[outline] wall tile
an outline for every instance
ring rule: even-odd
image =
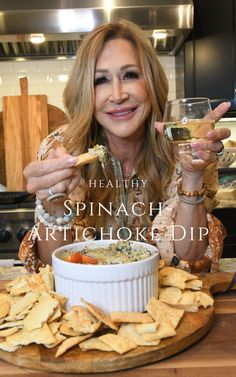
[[[59,60],[52,59],[38,60],[18,62],[14,61],[8,62],[0,62],[0,97],[7,95],[20,95],[20,88],[19,77],[28,76],[28,94],[46,94],[48,98],[48,103],[64,109],[62,97],[63,92],[66,82],[59,80],[59,75],[65,75],[69,73],[74,63],[74,59]],[[173,99],[176,98],[175,75],[175,58],[170,56],[160,56],[159,59],[165,71],[169,84],[169,99]],[[2,102],[0,98],[0,112],[2,109]]]
[[[0,62],[0,73],[13,73],[14,71],[14,62]]]

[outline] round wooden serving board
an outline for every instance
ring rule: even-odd
[[[200,339],[208,332],[212,325],[214,320],[214,307],[205,309],[201,308],[197,313],[185,313],[183,318],[177,328],[177,335],[171,338],[162,340],[158,346],[148,347],[140,346],[124,355],[120,355],[114,352],[91,351],[83,352],[77,346],[68,351],[59,358],[55,358],[56,348],[52,349],[48,349],[43,346],[33,345],[25,346],[13,353],[4,352],[0,350],[0,358],[12,364],[26,368],[44,370],[53,372],[74,373],[96,373],[118,371],[145,365],[151,363],[162,360],[179,352],[185,349]],[[209,291],[213,294],[222,290],[227,286],[233,277],[233,273],[218,272],[220,273],[208,274],[203,278],[204,285],[202,290]]]

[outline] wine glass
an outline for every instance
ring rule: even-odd
[[[187,98],[172,100],[167,102],[165,108],[163,120],[164,126],[164,134],[170,142],[178,146],[179,156],[190,156],[194,159],[198,159],[197,158],[190,144],[194,142],[200,143],[207,139],[207,133],[214,128],[215,124],[210,102],[209,98],[200,97],[196,98]]]

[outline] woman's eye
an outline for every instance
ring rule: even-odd
[[[100,77],[99,77],[94,80],[94,86],[100,85],[108,82],[108,79],[104,76]]]
[[[124,79],[136,79],[140,77],[140,76],[139,72],[135,71],[127,71],[124,75]]]

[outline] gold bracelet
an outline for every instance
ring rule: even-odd
[[[194,197],[194,196],[198,197],[202,197],[205,193],[206,189],[206,187],[205,183],[203,183],[202,188],[198,191],[186,191],[182,189],[182,182],[181,180],[178,184],[177,189],[178,195],[190,197]]]
[[[183,197],[183,196],[179,194],[179,193],[178,191],[178,196],[181,202],[182,202],[189,205],[197,205],[203,203],[205,199],[205,195],[202,196],[197,198],[196,200],[192,201],[188,199]]]

